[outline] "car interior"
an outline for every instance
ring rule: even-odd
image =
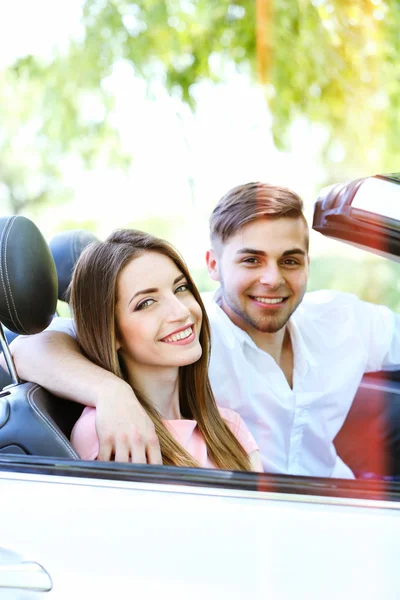
[[[0,378],[0,453],[34,455],[44,457],[78,459],[77,455],[69,442],[72,427],[80,415],[83,407],[75,403],[55,397],[37,384],[20,381],[8,349],[8,343],[14,336],[35,334],[45,329],[56,313],[57,299],[68,301],[68,290],[74,265],[85,246],[98,238],[87,232],[78,230],[60,233],[48,244],[34,223],[24,216],[0,218],[0,319],[1,325],[0,340],[9,371]],[[357,477],[392,478],[400,475],[400,372],[369,373],[364,376],[344,425],[334,441],[339,455],[350,467]],[[330,187],[323,191],[315,207],[313,228],[324,234],[369,249],[381,249],[388,220],[371,219],[375,237],[371,237],[365,214],[361,220],[359,209],[352,214],[351,203],[365,180]],[[396,247],[396,230],[391,222],[392,249]]]

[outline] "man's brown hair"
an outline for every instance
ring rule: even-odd
[[[287,188],[258,182],[251,182],[232,189],[220,199],[210,218],[210,230],[212,243],[218,242],[223,243],[233,235],[241,228],[250,222],[264,218],[276,220],[283,217],[296,219],[301,218],[307,226],[303,211],[303,203],[300,197],[294,192]],[[307,235],[306,243],[308,247],[308,235]]]

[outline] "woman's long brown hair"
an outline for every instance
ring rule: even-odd
[[[78,341],[85,355],[94,363],[128,382],[132,387],[139,401],[153,422],[159,439],[163,463],[169,465],[199,467],[198,463],[172,436],[164,424],[161,415],[149,399],[145,398],[128,378],[117,350],[117,328],[115,314],[118,275],[129,262],[147,251],[157,252],[170,258],[185,276],[192,293],[202,309],[203,319],[199,338],[202,349],[202,357],[193,364],[179,368],[180,409],[184,418],[195,420],[207,446],[209,459],[219,468],[233,470],[251,470],[249,457],[221,416],[215,402],[208,376],[208,368],[210,349],[210,326],[202,300],[184,261],[172,246],[163,240],[137,230],[121,229],[112,233],[105,242],[91,244],[82,254],[75,267],[71,287],[71,303],[76,325]]]

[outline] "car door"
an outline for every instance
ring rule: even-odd
[[[9,599],[64,598],[110,598],[233,599],[256,598],[326,600],[341,598],[398,599],[400,591],[397,574],[397,559],[400,549],[399,488],[395,483],[346,481],[183,468],[128,465],[30,457],[0,456],[0,495],[2,502],[0,569],[0,597]]]
[[[400,258],[400,173],[385,175],[378,175],[331,186],[322,190],[315,205],[313,223],[313,229],[324,235],[398,262]],[[346,421],[335,441],[336,449],[343,460],[357,475],[375,476],[400,477],[400,371],[386,371],[377,373],[369,373],[365,375],[358,390]]]

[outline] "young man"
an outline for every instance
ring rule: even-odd
[[[212,346],[210,377],[217,403],[239,412],[258,442],[265,471],[330,477],[353,477],[352,472],[337,455],[333,442],[344,421],[364,372],[400,368],[400,319],[387,308],[362,302],[352,295],[325,291],[305,295],[309,265],[307,224],[303,216],[301,200],[293,191],[256,182],[232,189],[220,200],[210,219],[212,248],[207,253],[207,264],[211,277],[220,282],[220,287],[214,296],[207,295],[206,304],[212,328]],[[59,395],[97,407],[97,428],[100,444],[100,458],[107,460],[114,453],[116,460],[131,460],[135,462],[160,462],[159,448],[153,427],[142,411],[127,384],[88,362],[79,352],[76,342],[65,333],[47,331],[31,338],[21,338],[12,344],[17,369],[23,379],[35,381]]]

